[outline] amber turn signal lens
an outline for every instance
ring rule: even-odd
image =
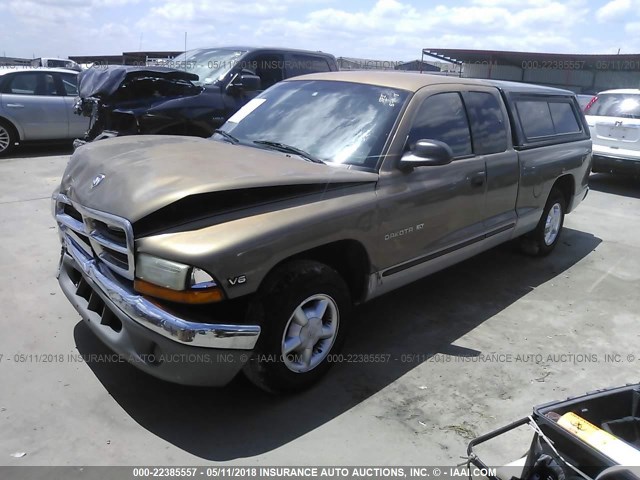
[[[134,289],[139,293],[157,298],[179,303],[194,304],[202,304],[219,302],[224,299],[223,291],[218,287],[212,287],[199,289],[185,290],[179,291],[155,285],[144,280],[135,279],[134,284]]]

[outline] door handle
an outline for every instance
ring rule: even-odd
[[[484,184],[485,180],[485,173],[483,170],[482,172],[478,172],[472,175],[470,179],[470,182],[472,186],[481,186]]]
[[[9,108],[24,108],[24,105],[22,104],[16,104],[10,103],[6,105]]]

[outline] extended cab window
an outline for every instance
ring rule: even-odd
[[[582,132],[573,104],[560,98],[556,99],[550,98],[535,99],[519,100],[515,102],[517,111],[524,134],[527,140],[532,140],[537,138],[576,133]]]
[[[481,155],[503,152],[507,149],[507,132],[504,115],[498,100],[493,94],[486,92],[465,92],[463,96],[470,120],[473,139],[474,153]]]
[[[548,104],[545,99],[541,101],[535,100],[530,101],[516,101],[517,110],[524,133],[527,139],[539,137],[551,136],[555,133],[552,119]]]
[[[571,104],[564,102],[551,102],[549,106],[556,133],[561,134],[576,133],[581,131],[581,129],[576,118],[574,111]]]
[[[462,100],[458,93],[451,92],[432,95],[423,102],[415,118],[408,140],[410,149],[416,141],[423,139],[439,140],[449,145],[456,157],[472,154],[470,130]]]

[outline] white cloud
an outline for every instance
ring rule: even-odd
[[[632,0],[611,0],[603,6],[599,8],[596,12],[596,17],[598,21],[602,22],[614,20],[622,17],[629,12],[632,8]]]
[[[640,21],[635,21],[637,22],[630,22],[625,24],[624,29],[627,34],[634,36],[640,36]]]
[[[486,7],[520,7],[524,5],[541,6],[552,1],[553,0],[471,0],[470,4]]]
[[[420,7],[394,0],[381,0],[367,10],[349,11],[337,8],[330,8],[314,11],[299,19],[276,18],[263,21],[255,32],[258,37],[284,35],[284,39],[295,38],[309,41],[324,38],[326,42],[336,46],[336,55],[366,55],[377,58],[402,57],[417,58],[424,47],[494,49],[571,51],[576,45],[573,29],[586,20],[589,10],[582,0],[532,2],[513,8],[510,0],[478,0],[467,6],[439,5],[435,7]],[[474,4],[481,2],[490,4],[484,7]]]
[[[399,60],[420,58],[421,48],[465,48],[588,53],[607,51],[614,45],[624,43],[627,51],[640,51],[640,36],[634,32],[640,19],[640,0],[581,0],[473,0],[450,2],[439,0],[428,5],[417,0],[384,0],[350,3],[333,0],[264,0],[257,2],[239,2],[232,0],[113,0],[0,0],[3,19],[9,27],[0,31],[3,47],[16,54],[16,50],[45,56],[48,49],[55,49],[55,54],[114,54],[138,49],[143,36],[142,48],[149,50],[181,50],[184,46],[184,32],[188,32],[188,48],[218,45],[278,45],[327,51],[337,55]],[[596,29],[590,28],[596,16],[603,24]],[[618,18],[625,15],[626,26]],[[53,39],[50,31],[58,32]]]
[[[47,28],[48,29],[56,27],[60,30],[66,26],[74,26],[78,24],[74,21],[86,20],[93,17],[98,9],[105,7],[114,7],[137,3],[140,0],[93,0],[89,1],[83,0],[12,0],[2,7],[27,26]]]
[[[219,0],[214,3],[206,0],[165,0],[156,2],[146,15],[141,18],[134,24],[137,31],[151,32],[168,42],[173,42],[165,48],[183,48],[184,31],[188,32],[188,36],[191,46],[202,46],[220,44],[252,44],[252,40],[247,40],[246,29],[239,28],[244,24],[252,24],[276,16],[281,18],[287,15],[287,11],[295,0],[265,0],[253,3],[240,3],[234,0]],[[255,26],[248,31],[255,31]]]

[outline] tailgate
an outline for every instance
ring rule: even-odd
[[[640,151],[640,120],[636,119],[615,117],[589,116],[586,118],[590,127],[593,144],[611,147],[615,147],[627,150],[631,150]]]

